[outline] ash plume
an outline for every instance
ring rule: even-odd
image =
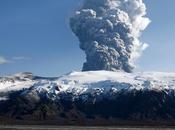
[[[83,66],[83,71],[98,70],[108,70],[113,71],[122,70],[126,72],[132,72],[135,67],[134,62],[140,55],[142,52],[148,45],[139,41],[140,34],[147,26],[150,22],[149,18],[145,18],[146,12],[146,7],[142,0],[84,0],[82,7],[77,11],[75,13],[70,19],[70,25],[72,30],[78,38],[80,42],[80,48],[85,51],[86,57],[86,61]]]

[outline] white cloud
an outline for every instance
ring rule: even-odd
[[[31,58],[27,57],[21,56],[17,56],[12,58],[14,60],[29,60]]]
[[[21,56],[16,56],[9,59],[4,58],[6,57],[0,56],[0,65],[8,63],[15,63],[16,61],[25,60],[29,60],[31,58],[27,57]]]
[[[8,60],[1,56],[0,57],[0,64],[4,64],[8,63]]]

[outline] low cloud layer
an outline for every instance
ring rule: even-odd
[[[146,7],[142,0],[84,0],[82,7],[77,11],[75,13],[70,19],[70,25],[72,30],[78,38],[80,42],[80,48],[85,51],[86,57],[86,61],[83,66],[83,71],[96,70],[108,70],[113,71],[122,70],[126,72],[131,72],[135,68],[134,61],[140,57],[142,51],[146,49],[148,45],[139,41],[139,37],[141,32],[147,27],[151,20],[145,17],[146,13]]]
[[[0,65],[10,63],[16,63],[18,61],[30,60],[30,58],[29,57],[25,57],[21,56],[13,57],[8,59],[4,58],[6,57],[0,56]]]
[[[31,58],[27,57],[21,56],[17,56],[12,58],[14,60],[29,60]]]

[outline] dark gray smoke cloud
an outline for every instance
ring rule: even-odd
[[[70,25],[72,30],[79,39],[80,43],[80,48],[85,51],[86,55],[86,61],[83,66],[83,71],[96,70],[108,70],[113,71],[122,70],[126,72],[131,72],[134,68],[134,61],[139,57],[141,53],[148,45],[140,42],[139,40],[140,32],[146,28],[150,21],[149,19],[145,17],[146,13],[146,7],[142,0],[85,0],[82,6],[79,10],[75,12],[74,16],[70,18]]]

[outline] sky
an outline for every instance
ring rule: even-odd
[[[85,53],[79,49],[79,42],[72,32],[69,26],[69,18],[73,13],[81,4],[81,0],[14,0],[0,0],[0,76],[8,75],[20,72],[31,72],[37,75],[48,76],[58,76],[62,74],[68,73],[71,71],[80,71],[85,60]],[[135,71],[160,71],[175,72],[175,60],[174,56],[175,46],[175,25],[174,27],[175,19],[174,14],[175,10],[174,6],[175,2],[174,0],[145,0],[147,7],[148,16],[152,22],[142,34],[140,40],[149,44],[149,48],[147,48],[137,62],[137,67]]]

